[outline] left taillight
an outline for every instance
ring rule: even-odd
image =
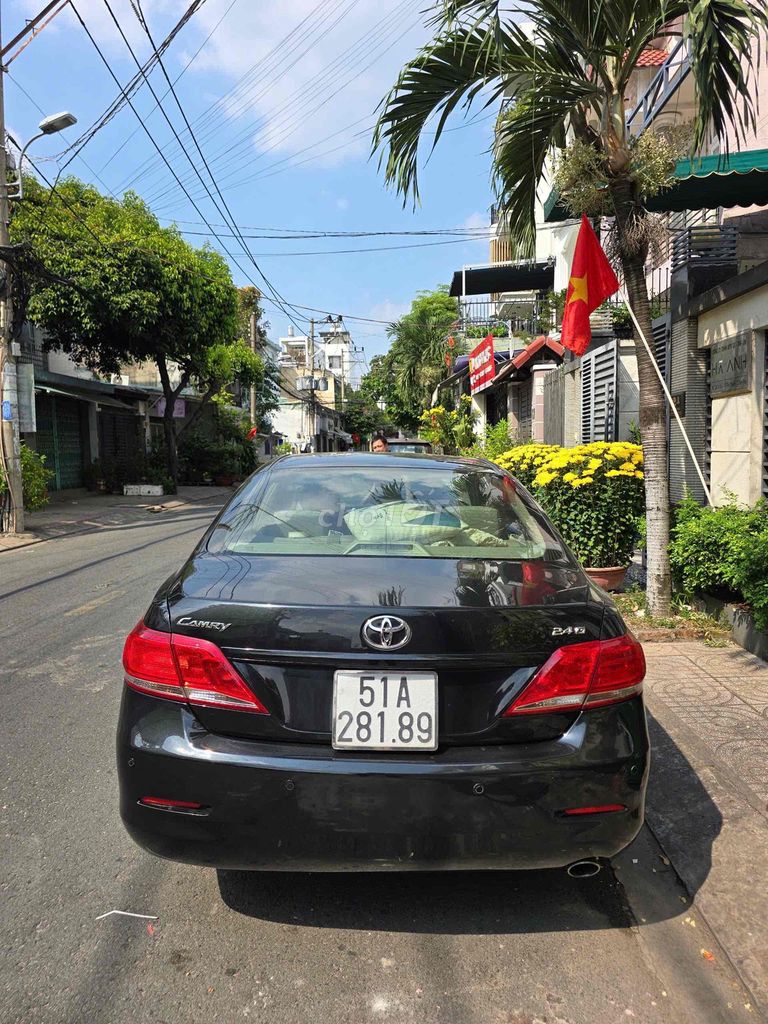
[[[140,621],[127,637],[123,653],[126,685],[136,690],[172,700],[187,702],[195,706],[223,708],[267,715],[268,711],[249,689],[219,648],[209,641],[186,636],[169,634],[151,629]]]
[[[646,669],[645,659],[641,645],[630,633],[613,639],[571,644],[557,649],[549,658],[507,708],[502,715],[538,714],[559,711],[587,710],[622,701],[641,693]]]

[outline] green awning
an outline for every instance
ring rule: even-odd
[[[647,202],[647,208],[654,212],[668,212],[768,205],[768,149],[762,149],[677,161],[672,184]],[[571,219],[571,215],[560,201],[559,193],[553,190],[544,203],[545,222],[551,223]]]

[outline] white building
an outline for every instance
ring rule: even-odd
[[[334,322],[326,325],[319,332],[320,343],[318,347],[322,354],[323,362],[322,366],[333,373],[343,384],[344,388],[358,389],[360,385],[362,376],[362,360],[360,351],[356,347],[346,326],[340,322]]]

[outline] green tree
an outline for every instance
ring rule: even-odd
[[[238,336],[238,296],[224,258],[208,247],[194,249],[175,228],[163,228],[141,199],[129,192],[120,201],[102,196],[96,189],[71,177],[58,185],[56,196],[31,177],[25,181],[25,200],[13,211],[12,241],[26,244],[48,273],[28,278],[28,317],[45,331],[47,347],[65,350],[75,361],[103,375],[118,372],[124,364],[149,361],[156,363],[165,401],[164,428],[169,476],[178,481],[178,436],[196,422],[206,404],[234,380],[246,386],[263,379],[263,363]],[[191,384],[202,398],[193,415],[181,425],[173,416],[175,400]]]
[[[432,291],[424,290],[417,293],[416,297],[412,302],[409,315],[424,319],[437,319],[449,326],[458,319],[459,315],[458,299],[449,295],[449,285],[441,285]]]
[[[388,425],[401,430],[407,434],[413,434],[417,432],[419,424],[419,410],[404,401],[397,386],[394,362],[391,353],[372,357],[370,364],[370,370],[362,379],[359,392],[370,408],[379,408],[378,420],[374,429],[383,428]]]
[[[446,364],[447,344],[449,325],[444,316],[429,316],[419,313],[409,313],[388,327],[387,331],[392,343],[389,353],[395,374],[396,387],[402,402],[418,414],[431,404],[431,396],[437,386],[450,372]]]
[[[344,429],[352,434],[356,434],[363,438],[367,438],[382,426],[382,414],[375,401],[371,401],[362,390],[354,390],[347,387],[343,413]]]
[[[418,199],[419,148],[424,133],[437,117],[430,147],[435,147],[452,111],[508,97],[507,105],[498,120],[493,156],[493,174],[503,219],[522,256],[535,251],[535,194],[545,182],[548,157],[572,138],[589,186],[583,190],[574,181],[569,200],[573,212],[607,212],[615,217],[615,243],[631,305],[646,338],[651,338],[651,322],[644,266],[651,237],[644,199],[648,189],[663,185],[658,146],[632,137],[627,129],[625,103],[629,81],[645,48],[661,37],[682,33],[689,46],[696,104],[691,147],[698,153],[709,138],[722,144],[731,125],[739,135],[756,124],[755,105],[749,86],[760,37],[768,26],[768,16],[761,0],[538,0],[531,0],[521,8],[505,6],[498,0],[445,0],[434,7],[435,39],[404,67],[384,103],[374,135],[374,147],[381,152],[386,180],[406,198]],[[651,360],[635,331],[640,385],[640,425],[645,453],[648,544],[648,606],[654,616],[668,613],[671,593],[668,552],[669,514],[665,399]],[[599,191],[601,205],[596,211],[583,209]]]

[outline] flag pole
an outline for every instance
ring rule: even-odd
[[[637,333],[641,340],[649,356],[686,445],[689,454],[692,460],[709,505],[713,505],[711,493],[698,460],[693,450],[691,443],[676,406],[659,367],[655,356],[636,317],[628,296],[625,290],[624,297],[631,318]]]

